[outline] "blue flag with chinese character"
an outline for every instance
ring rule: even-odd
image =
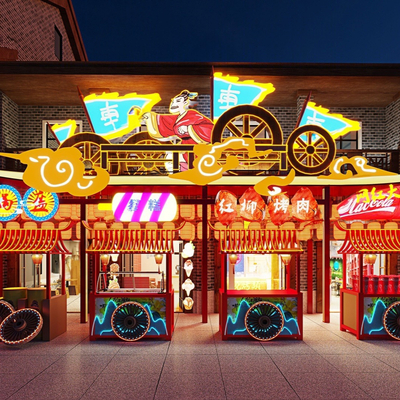
[[[214,76],[213,103],[213,118],[215,122],[223,113],[233,107],[240,105],[258,105],[267,95],[275,90],[274,86],[270,83],[264,84],[248,80],[240,82],[238,77],[222,76],[222,73],[215,73]]]

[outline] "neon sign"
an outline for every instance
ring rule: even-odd
[[[99,204],[99,210],[107,210],[112,209],[116,220],[126,222],[162,222],[171,221],[175,218],[178,208],[176,198],[170,193],[118,193],[114,195],[111,205],[108,203],[103,203]]]
[[[396,219],[400,219],[400,186],[394,186],[390,183],[389,187],[379,188],[379,191],[374,187],[369,191],[366,189],[361,189],[360,191],[341,202],[338,206],[338,212],[341,219],[347,220],[364,219],[362,220],[383,219],[391,220]]]
[[[21,197],[16,189],[8,185],[0,185],[0,221],[6,222],[11,220],[17,216],[20,212]]]
[[[228,76],[230,75],[224,76],[218,72],[214,74],[213,113],[214,121],[218,119],[222,114],[224,112],[233,107],[240,105],[245,105],[249,104],[253,105],[257,105],[269,94],[275,91],[273,84],[269,83],[257,83],[252,80],[247,80],[240,82],[238,77]]]

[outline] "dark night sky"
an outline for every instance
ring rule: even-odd
[[[133,0],[73,0],[73,4],[88,55],[89,61],[181,61],[195,62],[199,61],[222,62],[273,62],[400,63],[400,2],[396,0],[381,1],[339,0],[320,1],[300,0],[193,0],[189,1]]]

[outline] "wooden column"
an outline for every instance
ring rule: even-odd
[[[202,276],[201,280],[202,284],[202,291],[201,295],[202,299],[202,323],[207,323],[208,319],[208,281],[207,283],[208,266],[207,257],[208,253],[207,222],[208,217],[207,208],[207,186],[202,187]]]
[[[46,299],[51,299],[51,255],[48,251],[46,254]]]
[[[3,297],[3,284],[4,286],[3,277],[3,272],[4,274],[3,267],[3,253],[0,253],[0,297]]]
[[[81,222],[80,227],[80,286],[80,308],[81,306],[80,315],[80,323],[87,323],[88,309],[88,303],[87,299],[88,295],[87,290],[87,285],[86,262],[86,230],[83,224]],[[80,217],[81,221],[86,221],[86,206],[83,202],[80,205]]]
[[[66,294],[65,283],[66,282],[65,277],[65,264],[66,256],[67,255],[63,254],[61,256],[61,294],[64,295]]]
[[[313,311],[313,241],[314,240],[310,239],[307,242],[307,313],[312,315]]]
[[[323,322],[330,323],[330,220],[331,210],[330,191],[330,187],[325,187],[323,191],[324,199],[324,211],[323,234]]]

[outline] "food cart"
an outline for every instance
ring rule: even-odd
[[[296,230],[240,229],[220,229],[215,232],[219,240],[219,247],[221,254],[221,288],[219,294],[220,305],[219,322],[223,340],[238,338],[252,338],[262,341],[267,341],[276,338],[288,338],[302,340],[303,332],[302,294],[300,291],[299,272],[300,267],[299,254],[303,251],[299,244]],[[295,287],[291,289],[290,264],[293,255],[296,260],[296,280]],[[257,268],[263,263],[269,264],[272,276],[266,277],[262,268]],[[245,271],[239,276],[238,270]],[[242,263],[242,268],[238,267]]]
[[[338,252],[343,254],[343,268],[346,285],[340,290],[340,330],[348,331],[356,335],[357,339],[392,339],[400,340],[400,295],[399,276],[397,272],[397,262],[383,267],[379,266],[389,259],[388,255],[400,253],[400,229],[364,229],[346,228],[336,223],[337,228],[345,232],[345,240]]]
[[[179,229],[123,229],[91,228],[87,223],[83,222],[88,232],[92,242],[86,252],[94,254],[94,262],[93,289],[89,296],[90,318],[90,339],[119,338],[126,341],[136,341],[144,337],[171,340],[173,329],[173,303],[172,270],[171,272],[174,233]],[[116,261],[127,255],[146,256],[146,269],[140,264],[140,259],[133,257],[135,265],[130,265],[121,270],[116,262],[109,265],[110,254]],[[133,260],[127,262],[125,257],[125,265]]]

